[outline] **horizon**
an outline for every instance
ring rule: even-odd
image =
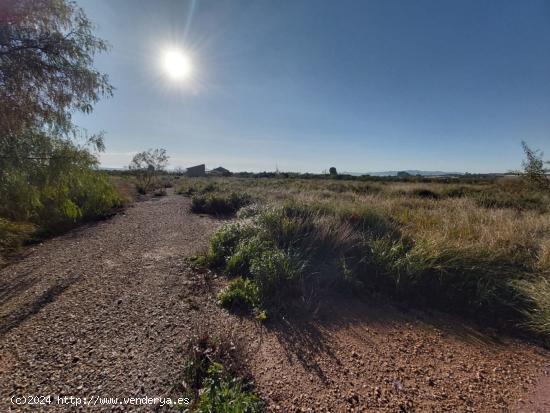
[[[550,4],[540,0],[527,3],[504,1],[442,3],[438,1],[404,2],[314,2],[298,2],[236,1],[228,3],[165,0],[153,3],[129,1],[83,0],[78,2],[98,27],[97,34],[109,42],[113,49],[96,57],[96,68],[108,74],[116,90],[113,98],[100,101],[90,115],[75,114],[76,123],[91,132],[105,130],[107,151],[100,156],[102,167],[120,168],[128,165],[134,153],[153,147],[164,147],[170,156],[170,168],[186,167],[202,162],[235,170],[259,171],[276,169],[318,173],[333,166],[342,171],[434,170],[479,173],[503,173],[520,168],[523,155],[520,143],[523,139],[532,147],[550,153],[550,23]],[[190,74],[163,70],[161,64],[165,50],[183,51],[191,63]],[[184,58],[174,53],[171,60]]]
[[[396,170],[374,171],[349,171],[337,169],[338,175],[367,176],[392,176],[391,174],[400,172],[417,173],[421,173],[424,177],[447,175],[451,176],[454,175],[511,175],[521,173],[517,170],[510,170],[502,172],[494,172],[474,173],[467,171],[448,171],[432,170],[410,169]],[[254,171],[250,170],[230,170],[231,174],[254,173],[307,174],[316,175],[329,175],[329,168],[326,168],[320,172],[304,171],[282,170],[276,169],[272,170],[266,169],[258,170]],[[173,173],[180,170],[184,171],[188,168],[201,165],[200,163],[182,167],[172,167],[168,166],[163,170],[169,173]],[[117,171],[131,171],[128,166],[114,167],[105,166],[100,164],[100,170]],[[223,165],[211,166],[210,168],[208,163],[204,163],[206,172],[211,171],[219,167],[224,167]]]

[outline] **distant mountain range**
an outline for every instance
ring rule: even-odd
[[[436,176],[455,175],[453,176],[461,175],[465,174],[461,172],[455,172],[433,171],[411,170],[404,170],[402,171],[394,171],[372,172],[357,173],[353,172],[342,172],[342,174],[347,174],[357,176],[365,175],[376,176],[397,176],[397,172],[405,172],[411,175],[432,176]]]

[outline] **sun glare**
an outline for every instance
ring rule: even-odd
[[[189,77],[192,71],[192,67],[190,59],[184,52],[175,49],[171,49],[164,52],[162,59],[163,67],[166,73],[171,79],[176,80],[184,80]]]

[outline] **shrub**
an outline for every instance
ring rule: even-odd
[[[34,144],[41,151],[25,156],[47,156],[51,158],[46,162],[23,158],[22,162],[0,160],[0,199],[0,217],[12,222],[32,224],[36,227],[36,235],[42,236],[59,233],[81,222],[110,214],[114,208],[121,206],[121,199],[105,173],[96,170],[97,158],[86,148],[82,148],[68,141],[50,136],[40,132],[36,132],[22,140],[25,147],[25,139],[30,140],[29,151]],[[1,141],[0,148],[5,143]]]
[[[242,207],[251,203],[251,197],[245,193],[232,193],[228,196],[225,196],[212,194],[208,195],[199,195],[193,196],[191,208],[192,212],[197,213],[203,213],[213,215],[229,215],[234,214]]]
[[[250,238],[241,238],[232,253],[227,259],[224,271],[227,275],[234,276],[241,275],[250,276],[250,263],[254,258],[262,255],[264,251],[267,251],[276,247],[272,243],[261,238],[261,237],[257,235]]]
[[[284,307],[285,300],[291,301],[299,289],[298,281],[302,273],[303,263],[297,255],[289,252],[278,249],[267,249],[258,256],[253,256],[250,262],[250,270],[251,278],[257,286],[259,295],[265,307]]]
[[[209,265],[215,268],[224,267],[228,259],[232,256],[240,241],[253,233],[254,229],[250,226],[236,223],[223,226],[210,240],[210,247],[206,257],[206,259]]]
[[[441,198],[439,194],[431,190],[424,188],[416,188],[410,193],[414,196],[422,198],[437,199]]]

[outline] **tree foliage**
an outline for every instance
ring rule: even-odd
[[[0,234],[0,254],[13,239],[20,244],[22,238],[17,235],[18,228],[34,227],[43,232],[56,232],[79,220],[104,214],[119,202],[117,194],[105,175],[98,171],[97,152],[104,149],[102,134],[85,138],[71,121],[73,111],[90,112],[94,103],[103,96],[112,95],[112,88],[106,75],[99,72],[92,66],[95,54],[107,50],[107,43],[93,35],[93,25],[76,3],[69,0],[1,0],[0,5],[0,218],[3,230]]]
[[[1,153],[9,153],[10,157],[0,159],[1,170],[0,179],[0,197],[3,201],[0,205],[0,216],[19,222],[32,222],[48,229],[73,222],[78,219],[100,215],[119,202],[117,194],[108,182],[105,175],[96,170],[97,158],[87,145],[78,145],[66,139],[50,135],[41,130],[32,129],[19,136],[14,146],[12,140],[0,140]]]
[[[15,136],[30,127],[50,125],[63,132],[72,131],[71,113],[74,109],[88,113],[92,110],[92,106],[102,96],[112,94],[112,88],[106,75],[97,71],[92,66],[94,55],[107,49],[106,43],[92,34],[93,26],[82,10],[73,1],[57,0],[3,0],[0,4],[0,103],[0,130],[5,134]]]
[[[155,149],[151,149],[135,154],[129,166],[129,169],[134,172],[138,180],[138,189],[144,193],[155,187],[157,177],[159,172],[165,169],[168,163],[169,156],[167,154],[165,149],[159,148]]]
[[[531,149],[524,140],[522,141],[522,145],[525,156],[525,160],[522,162],[523,170],[523,176],[527,182],[537,187],[546,189],[550,188],[550,181],[546,175],[550,170],[550,169],[544,167],[545,163],[550,163],[543,160],[544,153],[537,149]]]

